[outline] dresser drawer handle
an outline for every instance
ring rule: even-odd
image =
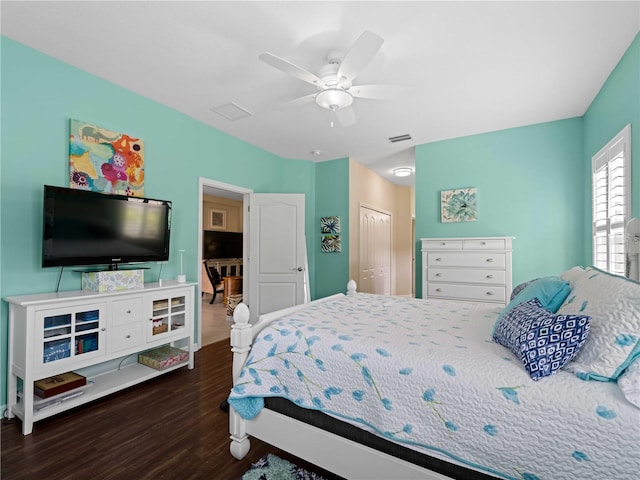
[[[485,261],[490,262],[494,262],[494,259],[493,258],[489,258]]]
[[[436,292],[442,292],[442,289],[440,288],[436,288]]]
[[[487,277],[486,278],[490,279],[494,278],[494,275],[490,274],[485,276]]]
[[[481,245],[486,245],[486,243],[487,242],[483,241],[482,240]]]
[[[491,296],[495,295],[494,292],[490,291],[489,291],[485,293],[487,294],[485,295]]]
[[[126,338],[128,339],[131,338],[131,335],[126,335],[125,339]]]
[[[442,260],[441,256],[440,258],[437,258],[434,260],[438,261],[442,261]]]
[[[446,242],[441,242],[441,245],[444,246],[446,245]]]
[[[440,273],[436,273],[435,275],[436,277],[440,277],[443,275]]]
[[[131,310],[127,310],[126,313],[129,314],[131,313]]]

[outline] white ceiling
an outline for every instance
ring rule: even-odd
[[[640,29],[640,1],[441,2],[429,1],[354,2],[174,1],[113,2],[4,1],[0,2],[1,34],[172,108],[242,140],[283,157],[319,161],[350,157],[400,185],[412,185],[413,177],[404,180],[392,179],[391,168],[414,164],[413,146],[428,142],[578,116],[585,111]],[[356,99],[353,107],[358,118],[356,125],[330,127],[330,112],[312,103],[292,110],[275,109],[280,103],[315,92],[314,87],[287,75],[258,59],[260,52],[271,52],[316,74],[330,50],[346,51],[366,29],[386,40],[379,51],[353,84],[400,84],[412,87],[399,100]],[[254,115],[231,122],[210,109],[234,102]],[[410,133],[412,141],[392,144],[387,138]]]

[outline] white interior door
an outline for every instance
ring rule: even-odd
[[[358,284],[358,290],[362,292],[391,295],[391,215],[361,205],[360,210],[360,278]]]
[[[306,251],[305,236],[305,198],[303,194],[261,194],[253,193],[249,195],[248,221],[249,225],[249,253],[245,273],[248,277],[249,291],[249,300],[248,304],[251,314],[251,322],[255,322],[260,315],[305,302]]]

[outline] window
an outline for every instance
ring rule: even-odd
[[[596,267],[614,274],[625,275],[625,252],[624,229],[626,222],[631,218],[631,164],[630,125],[628,125],[592,158],[592,186],[593,202],[592,207],[593,229],[593,263]]]

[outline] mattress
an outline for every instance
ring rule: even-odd
[[[583,381],[564,371],[536,382],[530,379],[517,358],[505,348],[491,341],[491,330],[501,308],[480,304],[359,294],[353,297],[337,296],[274,321],[257,336],[248,359],[230,394],[229,402],[244,418],[253,418],[263,407],[265,397],[283,397],[303,408],[321,411],[407,448],[501,478],[528,479],[562,478],[567,479],[634,478],[640,464],[640,452],[634,439],[640,438],[640,410],[626,401],[615,383]]]

